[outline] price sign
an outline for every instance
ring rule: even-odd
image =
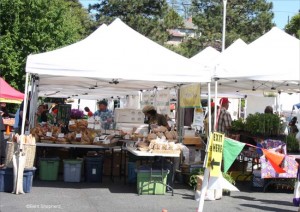
[[[64,133],[59,133],[58,136],[58,138],[64,138]]]
[[[93,124],[89,123],[88,126],[89,129],[92,129],[96,126]]]
[[[71,120],[69,121],[69,125],[75,125],[75,121]]]
[[[28,135],[31,133],[29,131],[24,131],[26,132],[23,134]]]
[[[100,141],[100,137],[95,137],[94,142],[99,142]]]
[[[100,130],[101,129],[101,125],[99,124],[95,124],[94,130],[95,129],[96,130]]]
[[[82,136],[81,132],[80,134],[79,132],[77,135],[76,133],[76,138],[81,138]]]
[[[52,132],[47,132],[46,135],[47,137],[51,137],[52,136]]]

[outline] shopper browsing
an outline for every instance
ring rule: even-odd
[[[110,127],[110,125],[113,121],[113,115],[111,110],[107,109],[107,105],[108,105],[107,101],[103,100],[99,102],[98,103],[98,108],[99,108],[94,114],[94,118],[99,117],[101,122],[102,122],[102,128],[107,129],[111,128]]]
[[[218,117],[217,128],[217,132],[223,133],[228,136],[229,132],[230,128],[231,130],[231,125],[232,119],[230,113],[228,112],[229,104],[230,103],[228,99],[229,98],[221,98],[220,101],[220,105],[221,107],[220,112]]]
[[[155,108],[151,105],[148,105],[144,107],[143,110],[142,110],[145,115],[145,123],[149,124],[149,126],[153,125],[164,126],[169,129],[170,129],[169,125],[165,116],[161,114],[158,114]]]

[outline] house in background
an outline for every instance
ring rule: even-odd
[[[192,23],[192,17],[188,18],[189,19],[184,20],[184,23],[182,27],[179,27],[175,29],[170,29],[168,30],[169,34],[169,39],[166,43],[170,45],[174,45],[176,46],[180,44],[185,40],[183,39],[192,38],[193,38],[197,36],[196,29],[197,31],[197,27]]]

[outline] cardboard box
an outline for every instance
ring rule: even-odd
[[[201,137],[194,137],[188,136],[184,136],[183,140],[183,144],[188,145],[196,145],[200,147],[202,147],[203,143]]]

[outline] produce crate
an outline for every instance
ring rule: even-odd
[[[4,169],[0,169],[0,192],[12,192],[14,183],[13,182],[13,169],[11,168],[6,168]],[[35,167],[28,169],[24,169],[23,178],[23,191],[26,193],[30,193],[32,186],[33,177],[36,169]]]
[[[81,177],[82,160],[78,159],[76,160],[63,160],[64,164],[64,182],[80,182],[81,178]]]
[[[154,182],[149,183],[151,179],[151,174],[150,170],[138,170],[137,175],[137,191],[139,194],[139,189],[142,188],[141,193],[142,194],[149,194],[158,195],[165,194],[166,192],[166,186],[161,183],[157,182],[161,180],[161,177],[152,177],[152,180],[154,180]],[[169,171],[165,170],[163,172],[163,183],[166,184],[167,182],[167,178],[168,172]],[[159,175],[161,174],[161,170],[152,170],[152,175]]]
[[[98,157],[86,157],[85,160],[85,166],[86,170],[85,171],[86,181],[89,182],[102,182],[103,170],[103,157],[101,156],[102,157],[96,156]]]
[[[59,158],[40,158],[39,171],[39,178],[40,180],[51,181],[56,181],[58,177],[59,163]]]

